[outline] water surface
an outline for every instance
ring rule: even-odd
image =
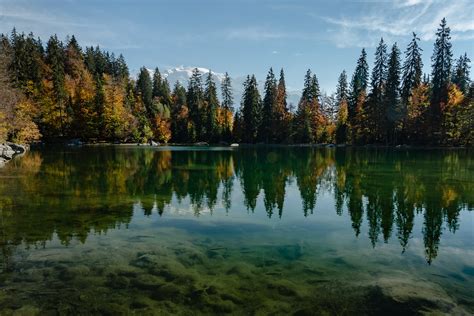
[[[0,314],[227,314],[259,315],[398,314],[444,313],[466,315],[474,313],[474,215],[474,166],[471,152],[463,150],[328,149],[324,148],[157,148],[111,146],[100,147],[36,149],[10,162],[0,173]]]

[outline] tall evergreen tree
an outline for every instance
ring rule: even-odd
[[[298,142],[307,143],[313,143],[318,141],[318,130],[321,124],[321,113],[319,103],[320,92],[319,85],[316,75],[312,75],[311,70],[308,69],[305,76],[304,85],[296,116],[296,121],[297,127],[296,134]]]
[[[371,78],[371,90],[366,110],[368,119],[367,123],[371,136],[371,141],[383,141],[383,130],[385,115],[383,100],[387,78],[388,57],[387,52],[387,47],[382,38],[380,41],[375,53],[375,60]]]
[[[347,75],[345,70],[343,70],[338,79],[338,83],[336,89],[336,102],[339,106],[343,101],[347,102],[348,98],[348,90]]]
[[[383,127],[386,133],[385,139],[391,144],[395,144],[397,141],[397,133],[400,129],[400,124],[404,114],[401,108],[400,103],[400,51],[395,43],[392,47],[389,59],[388,66],[386,89],[384,97],[385,117],[385,121]]]
[[[273,123],[275,119],[275,114],[277,91],[277,82],[272,68],[269,69],[265,83],[264,92],[264,96],[262,110],[262,119],[259,132],[259,140],[267,143],[275,141],[274,136],[274,132],[272,129]]]
[[[431,133],[434,137],[434,142],[439,142],[440,132],[440,125],[442,113],[442,108],[447,102],[448,87],[451,77],[452,55],[450,39],[450,29],[447,25],[445,17],[443,18],[437,31],[432,59],[432,74],[431,78],[432,90],[430,112],[431,113],[430,118]]]
[[[158,68],[159,67],[156,67],[153,74],[152,85],[152,96],[153,98],[157,98],[161,97],[160,92],[161,92],[162,78],[161,74]]]
[[[217,96],[217,92],[216,85],[212,77],[212,73],[210,70],[206,79],[206,85],[204,93],[204,97],[205,99],[207,112],[206,115],[206,123],[207,139],[212,142],[218,141],[220,137],[220,132],[218,129],[217,114],[219,106],[219,101]]]
[[[59,116],[59,120],[60,130],[59,136],[66,136],[67,120],[66,101],[67,97],[65,89],[65,81],[64,58],[64,49],[63,44],[55,35],[50,37],[46,49],[46,61],[51,70],[51,80],[53,84],[53,89],[54,99]]]
[[[156,113],[156,112],[153,106],[153,88],[152,81],[150,77],[150,74],[146,67],[141,67],[139,75],[136,84],[136,88],[141,97],[143,103],[147,112],[149,118],[151,119]]]
[[[348,87],[346,71],[344,69],[338,79],[338,83],[336,89],[336,103],[338,111],[337,113],[336,132],[336,142],[339,144],[343,144],[349,141],[348,110]]]
[[[253,74],[252,77],[248,76],[244,84],[244,92],[242,104],[242,116],[243,124],[242,141],[248,143],[255,143],[257,140],[259,128],[260,128],[262,111],[261,106],[261,101],[256,78]]]
[[[361,54],[357,62],[356,68],[352,77],[351,83],[349,109],[348,113],[350,118],[351,123],[356,115],[356,107],[357,101],[361,93],[366,93],[366,91],[368,84],[369,73],[369,69],[367,61],[367,55],[365,49],[362,49]]]
[[[233,95],[231,79],[228,73],[226,72],[223,80],[221,84],[222,101],[222,105],[224,112],[224,122],[223,139],[226,141],[230,141],[232,136],[232,128],[229,116],[233,111]]]
[[[460,56],[456,63],[455,69],[454,70],[452,82],[458,86],[458,87],[463,93],[466,97],[468,94],[471,81],[470,78],[470,67],[469,63],[471,62],[466,53]]]
[[[187,94],[187,100],[189,111],[190,118],[192,122],[191,135],[196,135],[191,138],[202,141],[205,139],[206,135],[205,117],[203,92],[202,81],[202,75],[196,67],[193,71],[189,82]]]
[[[276,142],[280,143],[283,142],[291,142],[290,127],[290,121],[291,119],[288,107],[287,100],[287,95],[286,88],[285,77],[283,69],[281,69],[277,89],[276,101],[274,115],[274,119],[272,127],[272,131],[274,132]]]
[[[367,61],[367,55],[365,49],[363,49],[357,63],[356,68],[352,77],[350,90],[348,112],[348,120],[350,124],[351,132],[352,143],[359,142],[359,137],[363,134],[362,130],[366,128],[363,124],[363,118],[365,115],[365,111],[364,106],[366,97],[369,74],[369,69]]]
[[[402,84],[401,91],[401,99],[405,112],[407,107],[408,99],[410,98],[412,90],[420,85],[422,81],[422,72],[423,64],[421,55],[422,49],[418,46],[419,39],[415,33],[413,33],[413,37],[405,52],[405,60],[403,66]]]

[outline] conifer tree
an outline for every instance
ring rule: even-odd
[[[407,104],[408,100],[411,95],[413,89],[421,84],[422,80],[422,72],[423,64],[421,55],[422,49],[418,46],[419,39],[415,33],[413,33],[413,37],[405,52],[405,60],[403,66],[402,84],[401,91],[401,99],[404,110],[406,111]]]
[[[397,141],[397,134],[400,130],[400,124],[404,114],[402,111],[400,104],[400,51],[395,43],[392,47],[388,63],[387,80],[384,98],[385,118],[383,128],[386,133],[385,139],[391,144],[395,144]]]
[[[140,95],[143,103],[147,112],[148,118],[152,118],[156,114],[156,110],[153,106],[153,87],[149,72],[145,67],[141,67],[139,75],[136,84],[137,91]]]
[[[434,142],[439,142],[440,134],[440,125],[442,114],[442,108],[447,103],[448,91],[448,87],[451,77],[452,55],[450,39],[450,29],[447,25],[445,17],[443,18],[437,31],[432,59],[432,72],[431,81],[432,88],[430,112],[430,122],[431,132]]]
[[[284,142],[291,142],[290,127],[290,123],[291,119],[287,103],[287,95],[286,88],[285,77],[283,69],[281,69],[277,89],[276,102],[274,114],[274,119],[272,127],[272,130],[275,134],[275,141],[279,143]]]
[[[471,62],[466,53],[460,56],[456,63],[455,69],[454,70],[452,82],[457,85],[459,89],[463,92],[463,94],[467,96],[469,92],[470,82],[470,67],[469,63]]]
[[[382,38],[380,41],[375,53],[375,60],[371,78],[371,90],[367,106],[367,115],[368,119],[367,123],[371,136],[371,141],[381,141],[384,139],[382,130],[385,123],[385,111],[383,101],[387,78],[388,56],[386,51],[387,47]]]
[[[338,109],[336,127],[336,142],[339,144],[343,144],[349,141],[349,137],[348,114],[348,88],[346,71],[344,69],[339,77],[337,86],[336,91],[336,104]]]
[[[161,97],[160,93],[161,91],[162,79],[161,74],[158,68],[159,67],[156,67],[153,74],[152,85],[152,96],[153,98],[157,98]]]
[[[316,75],[312,75],[311,70],[308,69],[305,76],[304,85],[296,116],[296,134],[298,142],[307,143],[314,143],[318,141],[318,137],[321,131],[321,122],[322,124],[319,102],[320,93],[318,81]]]
[[[217,116],[219,107],[220,107],[218,98],[217,93],[216,85],[212,77],[212,73],[210,70],[206,79],[206,85],[204,93],[204,97],[206,104],[207,113],[206,114],[206,123],[207,139],[211,142],[215,142],[219,140],[220,136],[219,125],[218,127]]]
[[[277,84],[275,76],[272,68],[269,69],[265,83],[263,104],[262,107],[262,119],[259,132],[259,140],[267,143],[274,142],[274,132],[272,129],[275,119],[275,114],[277,91]]]
[[[189,110],[189,116],[192,122],[191,131],[190,135],[193,142],[196,139],[202,141],[205,139],[206,135],[205,113],[204,108],[203,101],[203,91],[201,74],[197,68],[195,68],[189,81],[188,89],[187,94],[187,102]]]
[[[50,37],[46,49],[46,61],[51,70],[51,80],[53,84],[53,99],[58,113],[59,131],[59,136],[66,136],[67,121],[66,100],[67,98],[65,88],[64,51],[63,44],[55,35]]]
[[[171,117],[172,117],[171,124],[172,140],[175,142],[180,142],[184,143],[190,141],[189,130],[191,130],[191,123],[189,119],[189,111],[187,106],[186,95],[186,90],[178,81],[175,85],[172,94]]]
[[[350,91],[349,99],[348,116],[351,129],[352,142],[357,142],[356,136],[362,134],[360,130],[362,129],[361,123],[361,119],[359,119],[365,115],[364,102],[365,104],[367,85],[368,87],[369,69],[367,59],[367,55],[365,49],[362,50],[361,54],[357,62],[356,68],[352,77]],[[361,113],[362,110],[364,113]]]
[[[243,129],[241,137],[243,142],[250,143],[255,143],[257,140],[259,128],[260,128],[262,111],[261,106],[261,101],[256,78],[253,74],[251,77],[247,75],[247,79],[244,84],[244,92],[242,106],[242,111]]]
[[[233,94],[232,90],[231,79],[228,73],[226,72],[223,80],[221,85],[222,99],[222,106],[224,111],[223,138],[226,141],[230,141],[232,136],[232,130],[231,121],[229,118],[233,111]]]

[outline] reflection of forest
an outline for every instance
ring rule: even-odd
[[[346,209],[350,216],[355,234],[359,235],[364,215],[368,223],[370,239],[374,247],[379,238],[386,241],[395,233],[404,251],[412,233],[416,212],[424,216],[423,232],[427,262],[435,258],[444,224],[451,232],[456,232],[460,210],[474,208],[473,168],[468,152],[460,151],[439,152],[348,149],[282,148],[252,148],[229,151],[200,150],[196,151],[165,151],[113,148],[91,148],[61,152],[34,152],[14,161],[2,173],[16,176],[0,183],[0,241],[4,259],[9,257],[12,247],[21,244],[40,246],[53,237],[54,232],[65,245],[73,238],[83,242],[91,231],[101,233],[130,222],[133,214],[133,205],[139,201],[148,216],[154,208],[161,215],[174,197],[178,200],[189,198],[197,216],[204,207],[213,210],[219,201],[230,211],[233,186],[240,184],[244,197],[244,204],[251,211],[255,210],[259,194],[263,193],[264,207],[269,217],[277,213],[280,218],[283,214],[285,193],[288,184],[295,183],[300,192],[303,216],[313,214],[319,192],[329,192],[334,195],[336,212],[340,216]]]

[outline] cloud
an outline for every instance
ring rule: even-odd
[[[237,39],[244,40],[252,40],[257,41],[261,40],[278,39],[289,37],[287,33],[269,30],[259,27],[243,27],[245,28],[240,28],[229,30],[226,35],[227,39],[233,40]]]
[[[456,40],[471,39],[474,35],[474,19],[472,18],[474,10],[474,2],[465,0],[449,1],[419,0],[403,0],[391,2],[372,2],[368,4],[361,4],[360,11],[364,13],[357,17],[340,16],[336,18],[327,16],[319,17],[328,23],[328,32],[336,45],[340,47],[354,47],[375,46],[381,36],[390,41],[396,41],[400,38],[408,36],[415,31],[423,41],[433,41],[436,31],[442,18],[445,16],[451,29],[452,39]]]
[[[60,38],[64,38],[68,35],[74,34],[83,45],[88,46],[94,46],[99,45],[104,48],[124,50],[140,48],[139,46],[130,40],[134,37],[121,35],[110,25],[98,22],[93,17],[67,13],[64,10],[42,9],[38,3],[30,0],[0,0],[0,32],[8,32],[15,27],[17,31],[26,33],[33,32],[37,36],[41,37],[45,42],[53,34],[57,34]],[[122,20],[121,24],[127,24],[127,29],[132,31],[133,27],[128,21]],[[73,10],[77,4],[71,1],[67,2]]]

